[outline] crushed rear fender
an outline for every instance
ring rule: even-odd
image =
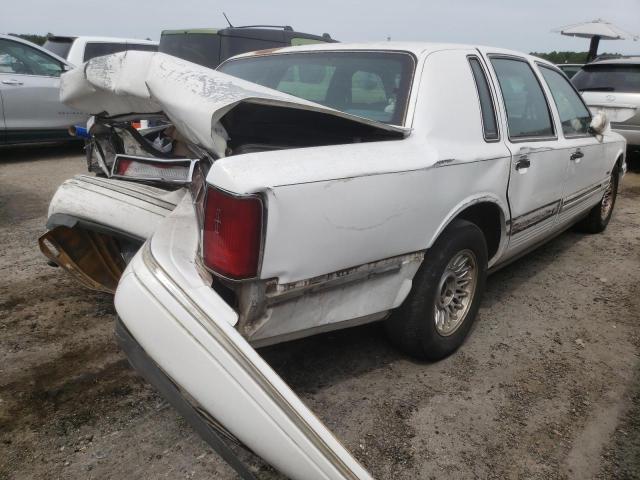
[[[157,230],[129,264],[116,291],[115,306],[124,328],[135,346],[133,350],[157,367],[180,394],[182,407],[186,403],[199,412],[226,435],[231,436],[288,477],[294,479],[371,479],[369,474],[236,330],[238,315],[211,287],[211,277],[200,265],[197,254],[199,233],[193,204],[188,193],[175,210],[159,225]],[[218,446],[211,436],[203,435],[214,447]]]

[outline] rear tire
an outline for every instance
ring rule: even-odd
[[[579,230],[589,233],[600,233],[605,230],[611,218],[617,197],[618,183],[618,165],[616,164],[612,173],[608,184],[601,200],[597,205],[593,207],[587,216],[577,224]]]
[[[464,341],[476,316],[484,290],[487,271],[487,247],[483,232],[474,224],[464,220],[454,220],[444,231],[427,252],[423,263],[413,279],[413,287],[405,301],[385,322],[386,331],[392,343],[402,351],[417,358],[435,361],[446,357],[454,352]]]

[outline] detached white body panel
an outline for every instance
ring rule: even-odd
[[[108,179],[85,175],[78,175],[62,184],[55,193],[49,207],[48,218],[48,229],[60,225],[69,225],[79,221],[92,223],[134,239],[144,240],[151,236],[161,222],[176,206],[185,193],[185,189],[170,191],[145,185],[113,179]]]
[[[175,380],[205,411],[209,412],[237,438],[290,478],[309,479],[370,479],[369,475],[232,326],[237,322],[237,315],[210,287],[210,280],[197,266],[199,234],[194,209],[189,198],[185,198],[178,208],[163,222],[154,236],[143,248],[125,271],[115,298],[116,307],[127,328],[145,350],[171,379]]]

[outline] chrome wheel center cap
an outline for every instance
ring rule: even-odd
[[[454,333],[464,321],[473,301],[478,278],[477,261],[475,254],[470,250],[465,249],[452,257],[442,275],[437,287],[434,309],[434,317],[436,329],[441,336],[448,336]]]

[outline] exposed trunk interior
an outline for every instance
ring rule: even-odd
[[[232,155],[260,151],[366,142],[399,139],[405,136],[400,132],[383,130],[379,128],[322,112],[253,103],[240,103],[220,120],[229,135],[228,148],[228,155]]]

